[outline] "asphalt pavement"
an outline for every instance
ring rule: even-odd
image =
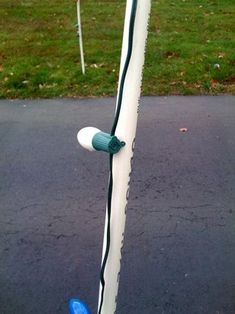
[[[140,112],[125,235],[117,313],[124,314],[235,314],[235,96],[201,97],[145,97],[141,99]],[[0,100],[0,314],[58,314],[67,313],[67,302],[69,298],[78,296],[87,302],[95,314],[97,302],[108,176],[108,155],[100,152],[91,153],[79,147],[76,137],[77,131],[84,126],[95,126],[108,132],[112,125],[115,103],[115,98],[82,99],[22,100]]]

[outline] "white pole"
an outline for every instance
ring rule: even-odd
[[[140,92],[144,60],[145,44],[147,36],[147,28],[151,4],[151,0],[127,0],[126,13],[124,28],[123,43],[121,59],[119,83],[115,119],[111,134],[115,136],[127,144],[118,153],[110,156],[110,169],[109,194],[106,212],[106,218],[104,235],[102,265],[101,266],[101,277],[98,308],[98,314],[114,314],[116,310],[116,302],[118,290],[121,255],[121,251],[123,244],[126,215],[126,208],[128,199],[131,169],[137,122]]]
[[[85,70],[84,55],[83,46],[82,31],[81,22],[80,5],[80,0],[77,0],[77,32],[79,39],[80,55],[81,63],[82,73],[85,74]]]

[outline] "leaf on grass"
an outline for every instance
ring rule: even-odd
[[[161,32],[161,31],[158,27],[156,30],[157,35],[158,34],[162,33]]]
[[[219,83],[219,81],[215,79],[212,79],[211,82],[210,82],[212,87],[214,87],[218,85]]]
[[[163,53],[163,56],[167,58],[171,58],[176,57],[174,58],[180,57],[180,54],[176,52],[172,51],[167,51]]]
[[[214,69],[215,69],[219,70],[220,68],[220,64],[216,63],[215,65],[214,63]]]
[[[229,76],[231,77],[227,77],[227,78],[223,80],[223,83],[227,85],[231,85],[235,84],[235,76]]]
[[[220,52],[218,55],[219,60],[220,59],[223,59],[225,57],[225,53],[224,52]]]

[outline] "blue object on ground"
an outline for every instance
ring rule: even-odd
[[[86,304],[82,301],[78,299],[71,299],[69,302],[69,314],[91,314],[91,313]]]

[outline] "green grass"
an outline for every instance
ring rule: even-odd
[[[76,10],[75,1],[47,0],[0,0],[0,98],[15,98],[69,96],[98,96],[112,95],[116,93],[119,68],[123,23],[126,1],[97,1],[87,0],[82,1],[82,20],[85,56],[87,67],[87,73],[84,77],[81,72],[78,41],[76,37]],[[177,94],[186,95],[235,93],[235,28],[234,19],[235,7],[232,0],[211,0],[207,1],[187,0],[170,1],[166,0],[152,1],[152,7],[143,84],[143,95],[162,95]],[[215,68],[214,64],[219,64],[219,68]]]

